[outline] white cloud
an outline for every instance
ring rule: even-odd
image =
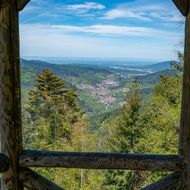
[[[101,4],[93,2],[86,2],[82,4],[80,4],[64,5],[59,7],[57,10],[58,12],[58,10],[62,12],[63,13],[74,15],[84,16],[89,17],[89,15],[90,13],[92,17],[94,13],[95,15],[95,12],[100,11],[106,8],[105,7],[103,4]]]
[[[183,17],[175,12],[168,12],[170,13],[166,12],[162,13],[164,12],[151,12],[149,13],[150,17],[155,18],[161,20],[165,22],[178,23],[183,23],[184,21],[184,17]]]
[[[93,2],[86,2],[83,4],[77,4],[69,5],[65,6],[68,8],[66,9],[75,10],[82,10],[80,9],[88,11],[91,10],[101,10],[105,8],[105,6],[101,4]]]
[[[24,33],[25,33],[24,28],[28,30],[25,30],[30,32],[30,35],[34,29],[35,30],[42,34],[70,34],[82,34],[87,35],[85,34],[91,35],[98,36],[96,35],[103,36],[121,37],[128,36],[135,36],[151,38],[152,37],[166,37],[166,38],[170,36],[175,37],[179,37],[179,34],[174,32],[169,32],[152,28],[144,27],[125,26],[113,25],[100,25],[102,24],[96,25],[82,26],[62,25],[52,25],[32,24],[21,24],[21,28]]]
[[[175,34],[144,27],[134,27],[122,26],[106,25],[78,26],[56,25],[24,24],[20,24],[21,42],[21,56],[46,56],[67,57],[93,57],[126,58],[133,58],[170,59],[174,54],[173,49],[175,49],[175,45],[179,40]],[[149,40],[150,37],[154,37],[154,40]]]
[[[92,2],[86,2],[82,4],[68,4],[61,2],[63,3],[58,2],[52,3],[48,1],[42,1],[40,4],[39,2],[35,0],[36,1],[31,1],[31,4],[24,9],[21,13],[21,15],[28,14],[28,17],[30,17],[30,14],[35,13],[35,17],[33,14],[33,18],[37,18],[42,16],[47,18],[47,17],[51,16],[55,17],[55,16],[59,17],[63,17],[67,15],[76,16],[83,16],[87,17],[94,16],[97,12],[102,10],[106,8],[105,7],[103,4]],[[29,18],[27,18],[28,21],[32,20]]]
[[[102,4],[87,0],[77,4],[67,4],[72,1],[64,1],[66,2],[46,0],[32,0],[31,2],[21,14],[21,20],[22,24],[20,26],[21,34],[21,51],[22,55],[47,56],[71,56],[84,57],[88,56],[95,57],[130,57],[135,58],[139,57],[146,58],[165,58],[173,56],[173,51],[178,47],[174,46],[180,41],[182,35],[175,25],[181,18],[176,14],[177,10],[172,7],[170,0],[165,1],[155,0],[151,3],[146,0],[137,0],[128,2],[109,9]],[[143,22],[130,22],[130,27],[127,23],[127,18]],[[126,19],[117,21],[113,19],[120,19],[122,18]],[[176,28],[173,32],[169,32],[172,28]],[[70,23],[79,23],[80,25],[70,24]],[[23,24],[28,22],[32,24]],[[91,22],[91,26],[87,24]],[[61,23],[69,23],[64,25]],[[172,23],[172,26],[168,25]]]
[[[179,12],[171,2],[167,1],[157,1],[150,3],[146,0],[135,0],[137,1],[120,4],[116,7],[113,9],[109,10],[103,14],[105,15],[99,18],[107,20],[121,19],[121,18],[145,21],[154,21],[154,23],[156,19],[166,23],[170,22],[175,23],[184,21],[184,19],[180,14]]]
[[[133,11],[129,11],[122,9],[121,9],[117,8],[119,9],[114,9],[107,12],[105,14],[102,18],[101,16],[101,19],[111,20],[121,18],[130,18],[137,19],[145,21],[150,21],[151,19],[145,16],[144,16],[141,14],[134,13]]]

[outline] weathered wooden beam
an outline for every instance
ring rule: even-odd
[[[8,1],[6,0],[1,0],[0,3],[1,8],[2,8],[8,5]]]
[[[44,177],[41,176],[35,172],[30,169],[25,168],[21,168],[19,177],[21,184],[25,187],[29,189],[36,190],[62,190],[64,189],[60,187],[54,183],[50,181]]]
[[[162,171],[176,171],[183,167],[180,159],[175,155],[139,155],[129,154],[107,153],[92,153],[60,152],[36,151],[24,151],[21,156],[20,161],[20,167],[54,167],[73,168],[96,169],[117,169],[140,170],[148,170],[153,171],[157,170]]]
[[[18,180],[19,172],[19,157],[21,145],[21,112],[20,89],[20,84],[19,51],[19,37],[18,28],[19,24],[18,20],[17,1],[13,0],[7,0],[5,1],[0,1],[0,119],[1,141],[1,148],[2,153],[8,156],[10,162],[10,166],[8,171],[2,174],[1,181],[1,190],[20,190],[19,179]]]
[[[184,69],[183,84],[182,103],[181,119],[180,126],[180,136],[179,151],[179,155],[184,162],[186,166],[182,173],[182,181],[183,185],[185,185],[187,190],[190,190],[190,12],[189,12],[186,19],[185,39],[185,43],[184,60]],[[190,8],[190,4],[189,2],[189,6]]]
[[[3,154],[0,154],[0,173],[5,172],[9,169],[9,161],[8,157]]]
[[[189,0],[173,0],[174,3],[180,11],[184,16],[187,16],[189,11]]]
[[[180,186],[179,188],[179,183],[180,177],[181,177],[179,173],[174,173],[172,174],[171,174],[163,178],[162,178],[158,181],[148,186],[141,189],[142,190],[182,190]]]
[[[17,0],[18,2],[18,9],[19,11],[23,10],[25,6],[29,3],[30,0]]]

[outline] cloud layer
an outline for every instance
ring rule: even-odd
[[[21,30],[23,34],[27,33],[24,31],[29,31],[29,34],[32,34],[32,32],[37,31],[36,35],[37,34],[42,34],[46,35],[47,33],[50,34],[78,34],[76,35],[83,34],[94,35],[95,38],[97,35],[106,37],[120,37],[118,38],[133,36],[143,37],[150,38],[158,37],[161,38],[167,38],[172,36],[172,39],[177,38],[181,37],[180,36],[179,34],[174,32],[170,32],[162,30],[146,27],[123,26],[121,25],[107,25],[103,24],[97,25],[79,26],[67,25],[57,25],[37,24],[21,24]]]
[[[92,10],[101,10],[105,8],[105,6],[101,4],[93,2],[86,2],[83,4],[77,4],[69,5],[65,6],[68,8],[66,9],[72,10],[76,10],[74,11],[79,10],[89,11]]]
[[[62,56],[102,57],[128,57],[132,58],[139,57],[146,58],[150,57],[155,59],[162,58],[170,58],[174,57],[174,52],[177,48],[176,44],[183,39],[183,27],[184,19],[180,15],[179,11],[175,7],[170,0],[151,0],[151,2],[146,0],[135,0],[127,2],[123,0],[108,3],[106,0],[87,1],[71,0],[66,1],[52,0],[32,0],[24,11],[20,14],[21,42],[21,51],[22,55],[41,56],[41,55]]]

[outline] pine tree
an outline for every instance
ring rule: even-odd
[[[32,124],[38,126],[38,123],[44,123],[44,125],[48,125],[49,127],[47,131],[50,141],[50,143],[60,136],[65,138],[70,141],[71,137],[72,126],[77,120],[78,115],[80,115],[80,111],[78,107],[75,94],[73,90],[67,88],[63,80],[47,69],[44,69],[42,73],[36,78],[36,84],[34,85],[34,89],[30,91],[29,96],[29,100],[27,108],[28,117]]]
[[[112,152],[129,153],[136,153],[137,151],[137,147],[138,141],[140,137],[141,132],[138,125],[139,115],[139,111],[141,107],[141,100],[139,90],[139,85],[136,79],[130,88],[128,93],[120,115],[116,120],[113,128],[114,128],[111,136],[109,142],[108,142]],[[131,190],[134,189],[140,185],[142,176],[141,176],[139,172],[128,171],[118,170],[109,170],[107,174],[106,173],[106,178],[104,186],[105,186],[105,189],[114,190],[120,190],[127,189]]]
[[[178,135],[180,115],[181,110],[182,82],[182,75],[176,75],[172,76],[162,75],[159,83],[154,86],[154,90],[150,100],[149,99],[143,107],[144,107],[140,117],[140,125],[143,130],[142,131],[141,138],[138,146],[141,153],[164,154],[177,154],[178,140]],[[149,172],[149,174],[145,180],[144,183],[145,186],[156,181],[169,173],[163,172]],[[182,67],[178,68],[179,64],[174,71],[178,73],[182,71]]]
[[[96,141],[94,137],[89,131],[89,125],[87,120],[85,114],[81,112],[78,106],[77,98],[73,89],[69,89],[66,85],[63,80],[47,69],[44,69],[42,73],[36,78],[36,84],[34,85],[34,89],[30,91],[29,96],[29,101],[23,118],[24,124],[24,140],[26,144],[27,148],[42,149],[57,151],[64,151],[68,152],[79,151],[91,151],[95,149],[91,144],[95,143]],[[93,172],[88,170],[84,170],[72,169],[73,170],[59,169],[40,168],[35,170],[38,172],[53,181],[67,189],[88,189],[89,184],[92,179],[96,179]]]

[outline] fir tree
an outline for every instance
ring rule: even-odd
[[[43,120],[49,127],[49,134],[50,142],[54,140],[57,136],[62,136],[70,140],[71,131],[73,125],[77,120],[78,115],[80,114],[76,99],[76,96],[73,90],[66,88],[64,81],[57,76],[52,72],[45,68],[42,73],[36,78],[36,84],[34,85],[34,89],[30,91],[29,96],[29,102],[27,108],[28,117],[34,125],[36,125]]]
[[[136,79],[130,88],[128,93],[120,115],[116,120],[114,125],[114,129],[113,136],[111,136],[109,142],[109,146],[111,146],[111,151],[115,152],[126,153],[136,153],[137,151],[137,147],[138,141],[140,137],[141,132],[138,125],[139,116],[139,112],[141,105],[141,100],[139,90],[139,85]],[[120,170],[109,170],[107,174],[106,175],[105,185],[105,189],[113,190],[134,189],[140,185],[141,181],[141,176],[139,172],[128,171]]]
[[[44,69],[42,73],[36,78],[36,84],[34,85],[34,89],[30,91],[29,95],[29,101],[23,118],[24,124],[24,140],[26,144],[27,148],[39,149],[43,149],[57,151],[64,151],[68,152],[79,151],[83,151],[85,152],[95,150],[95,145],[90,145],[96,142],[95,138],[89,131],[89,126],[88,122],[84,113],[81,113],[77,103],[77,98],[73,89],[69,89],[66,85],[63,80],[47,69]],[[74,169],[70,170],[62,169],[39,168],[35,170],[42,175],[48,178],[67,189],[88,189],[89,184],[92,179],[95,179],[94,172],[87,170],[82,170]]]

